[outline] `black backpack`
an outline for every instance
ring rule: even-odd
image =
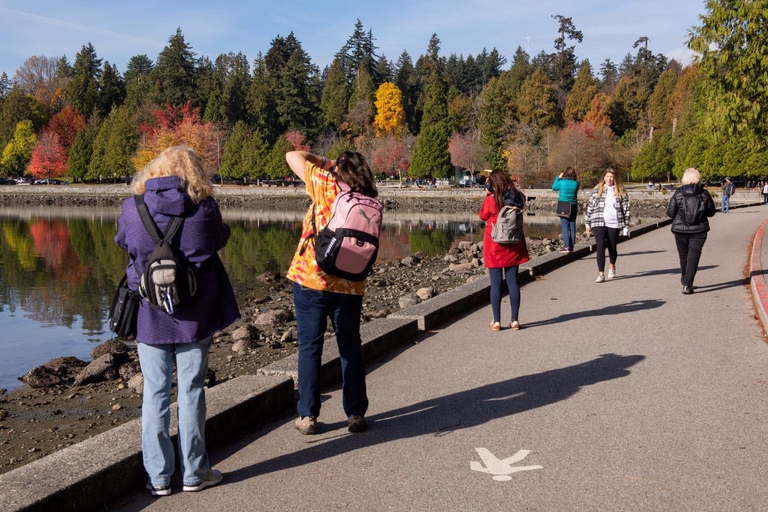
[[[683,218],[686,224],[691,225],[701,224],[705,220],[706,214],[706,201],[704,195],[700,193],[692,196],[688,195],[683,195]]]
[[[151,216],[144,201],[143,195],[134,196],[138,213],[147,232],[155,244],[146,267],[141,273],[136,265],[136,273],[140,276],[139,293],[153,308],[165,311],[169,314],[173,314],[175,306],[189,302],[197,290],[197,279],[193,268],[187,261],[179,249],[173,246],[173,238],[181,227],[184,221],[184,217],[173,217],[168,224],[164,233],[161,233]]]

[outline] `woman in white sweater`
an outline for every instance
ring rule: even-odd
[[[614,169],[607,168],[600,181],[591,195],[587,209],[585,221],[587,236],[591,232],[595,235],[597,264],[599,273],[596,282],[601,283],[606,280],[605,269],[605,249],[608,248],[610,266],[606,279],[613,279],[616,275],[617,246],[618,238],[620,231],[627,237],[630,214],[630,205],[627,193],[622,185],[618,180]]]

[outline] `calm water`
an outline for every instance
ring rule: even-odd
[[[106,326],[106,315],[116,285],[124,273],[126,254],[113,243],[119,209],[32,207],[34,208],[0,208],[0,346],[3,356],[0,360],[0,388],[13,389],[21,385],[17,378],[33,367],[59,356],[74,356],[90,361],[90,352],[95,345],[112,337]],[[224,209],[223,216],[232,229],[232,237],[223,252],[223,258],[236,291],[257,290],[253,277],[268,270],[284,273],[297,245],[304,212],[247,212]],[[395,261],[419,250],[431,255],[444,253],[460,241],[476,241],[482,238],[482,224],[474,214],[405,214],[387,213],[381,241],[380,261]],[[559,229],[556,217],[527,217],[527,236],[557,236]]]

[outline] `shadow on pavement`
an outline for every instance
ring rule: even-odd
[[[225,483],[239,482],[256,476],[316,462],[365,447],[421,436],[442,436],[458,430],[472,427],[565,400],[574,395],[587,386],[630,375],[629,368],[646,358],[642,355],[621,356],[616,354],[603,354],[598,358],[576,365],[535,374],[518,377],[469,390],[425,401],[398,409],[369,416],[370,430],[361,434],[336,436],[319,438],[317,443],[299,451],[260,462],[226,474]],[[321,431],[346,430],[346,422],[324,425],[320,423]]]
[[[525,329],[564,322],[587,317],[594,317],[630,313],[637,311],[652,309],[662,306],[667,302],[655,299],[645,300],[634,301],[627,303],[613,305],[591,310],[574,312],[565,314],[546,320],[530,322],[523,325]]]
[[[693,286],[697,293],[703,293],[717,291],[728,288],[740,286],[749,285],[749,279],[739,279],[737,280],[729,281],[727,282],[708,285],[699,285]]]
[[[681,271],[679,267],[663,269],[656,269],[643,272],[638,272],[632,275],[620,276],[623,279],[628,279],[639,278],[656,275],[680,275]],[[718,267],[718,265],[703,265],[699,266],[697,272],[700,272],[706,270],[710,270]]]

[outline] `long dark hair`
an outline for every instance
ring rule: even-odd
[[[496,205],[499,210],[504,206],[503,197],[507,189],[518,195],[519,191],[513,181],[507,172],[499,169],[494,169],[490,174],[488,180],[490,184],[490,190],[494,197]]]
[[[370,197],[377,197],[378,193],[373,174],[365,159],[362,154],[350,151],[343,151],[336,160],[336,167],[334,171],[338,179],[347,184],[350,188]]]
[[[570,166],[566,168],[566,169],[563,173],[563,179],[567,179],[576,180],[577,178],[576,172],[573,168],[573,167]]]

